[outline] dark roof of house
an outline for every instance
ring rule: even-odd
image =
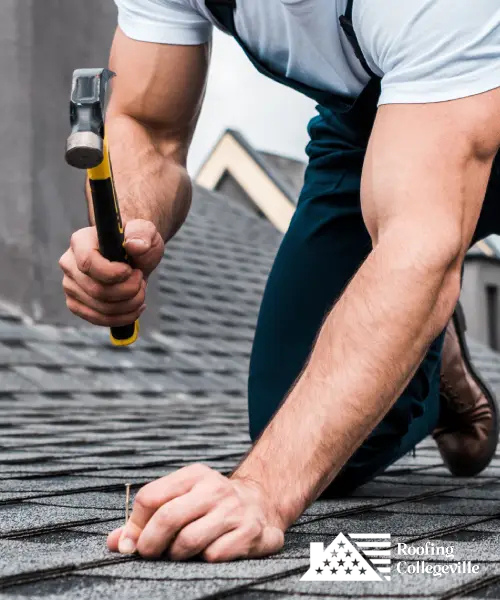
[[[259,153],[267,165],[269,170],[286,183],[287,189],[294,191],[292,200],[296,204],[303,186],[306,167],[307,165],[303,161],[267,152],[260,151]]]
[[[105,330],[89,327],[65,328],[33,324],[3,308],[0,315],[0,599],[89,600],[106,598],[162,600],[224,598],[246,600],[311,598],[450,598],[460,594],[476,598],[499,598],[500,499],[500,457],[484,473],[473,479],[451,478],[430,439],[418,445],[415,457],[407,456],[349,498],[314,503],[288,533],[284,550],[272,558],[227,564],[156,562],[110,554],[105,547],[105,534],[124,521],[124,482],[131,482],[135,492],[143,483],[199,460],[228,473],[248,447],[245,391],[247,362],[259,300],[280,237],[274,228],[219,196],[198,190],[186,228],[168,245],[161,275],[163,304],[161,334],[140,341],[131,351],[111,348]],[[429,541],[454,548],[454,560],[472,560],[480,566],[479,572],[433,578],[430,574],[402,575],[393,567],[391,583],[312,583],[299,581],[308,566],[309,542],[328,542],[339,532],[392,533],[392,543]],[[472,343],[473,359],[495,387],[500,388],[500,357]],[[443,557],[427,556],[430,564],[441,564]],[[418,556],[406,557],[414,567]]]
[[[500,260],[500,236],[496,235],[491,235],[481,241],[490,249],[486,252],[476,244],[468,251],[466,257],[469,260],[484,260],[491,262],[498,263]]]

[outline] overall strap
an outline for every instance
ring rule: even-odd
[[[352,104],[352,99],[341,96],[333,97],[331,93],[323,90],[319,90],[278,73],[272,66],[255,55],[254,53],[241,38],[237,32],[235,22],[236,0],[205,0],[206,6],[220,27],[228,33],[231,34],[241,47],[251,62],[257,69],[261,73],[267,77],[277,82],[285,85],[313,99],[320,105],[331,105],[340,111],[347,111]]]
[[[315,100],[317,104],[337,113],[348,113],[354,105],[353,98],[339,94],[333,94],[327,91],[317,89],[279,73],[270,65],[255,55],[238,34],[235,23],[235,15],[237,0],[205,0],[206,7],[222,29],[233,36],[257,70],[272,80],[285,85]],[[341,18],[351,25],[352,35],[348,37],[354,47],[355,52],[359,52],[361,58],[367,72],[372,75],[370,83],[360,95],[364,97],[369,94],[378,95],[380,78],[373,75],[366,64],[360,49],[356,51],[357,42],[352,25],[352,0],[348,1],[346,16]]]
[[[225,32],[235,36],[236,34],[234,19],[234,12],[236,8],[236,0],[205,0],[206,6]]]
[[[356,56],[365,70],[370,76],[372,78],[379,78],[370,68],[363,54],[353,27],[352,17],[354,0],[348,0],[345,15],[340,17],[339,19],[343,30],[350,42],[352,46]]]

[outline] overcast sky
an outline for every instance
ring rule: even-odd
[[[222,132],[228,127],[239,130],[257,149],[270,151],[296,158],[305,158],[304,149],[307,142],[306,126],[309,120],[314,114],[314,102],[293,91],[270,80],[259,74],[249,61],[233,39],[219,31],[215,31],[212,62],[205,102],[193,143],[189,159],[189,170],[194,174],[215,143]]]

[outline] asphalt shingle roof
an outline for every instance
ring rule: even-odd
[[[446,471],[431,439],[419,445],[415,457],[407,456],[347,499],[315,502],[288,532],[283,552],[268,559],[223,564],[154,562],[111,554],[105,548],[106,533],[123,522],[124,482],[131,482],[134,493],[147,481],[199,460],[224,472],[229,472],[248,447],[245,389],[247,365],[258,304],[280,235],[270,226],[219,196],[198,191],[187,225],[168,246],[160,280],[163,300],[161,332],[150,339],[143,338],[132,351],[111,348],[104,330],[88,327],[62,328],[32,324],[0,308],[0,598],[57,600],[68,599],[204,599],[273,600],[335,597],[344,598],[500,598],[500,456],[479,478],[455,479]],[[300,577],[309,567],[309,545],[313,540],[328,543],[339,532],[391,532],[393,548],[401,542],[453,544],[456,560],[474,560],[481,572],[454,576],[402,575],[393,567],[391,583],[348,583],[300,582]],[[472,343],[473,358],[495,388],[500,389],[500,356]],[[433,565],[443,557],[426,557]]]

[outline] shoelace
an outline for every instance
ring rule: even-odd
[[[461,401],[459,396],[454,387],[445,376],[441,376],[441,380],[440,393],[445,400],[447,409],[453,413],[457,410],[465,409],[469,408],[466,402]],[[467,424],[461,423],[463,433],[467,428],[472,430],[475,423],[483,421],[485,417],[490,417],[490,408],[486,405],[478,409],[475,409],[473,415],[470,415],[470,420]],[[439,433],[441,434],[455,431],[456,425],[451,421],[445,425],[438,428]]]

